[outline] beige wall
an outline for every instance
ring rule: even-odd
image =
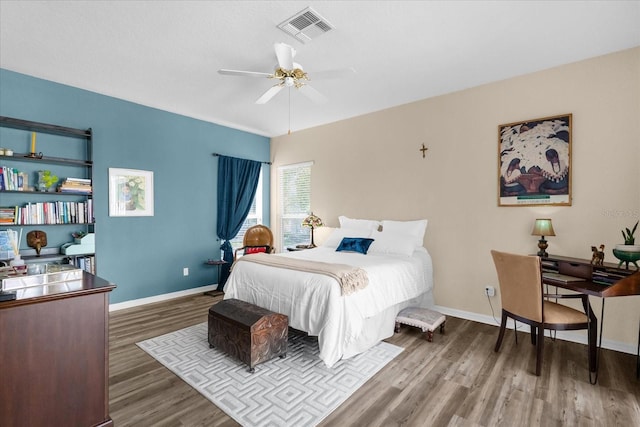
[[[435,299],[437,305],[464,312],[491,316],[491,310],[483,291],[485,285],[498,285],[489,252],[491,248],[521,253],[536,252],[537,238],[529,234],[536,217],[551,217],[557,236],[548,238],[550,253],[590,259],[590,245],[606,244],[606,261],[615,262],[611,248],[622,241],[620,229],[633,225],[640,215],[640,47],[617,53],[413,103],[272,139],[272,227],[278,226],[276,180],[277,166],[312,160],[312,210],[331,226],[336,226],[339,214],[359,218],[406,220],[424,218],[430,220],[424,242],[433,257],[435,272]],[[497,127],[501,124],[556,115],[573,113],[573,205],[569,207],[497,207]],[[637,338],[640,309],[640,296],[606,300],[604,342],[621,344],[625,348],[634,348]],[[429,148],[425,159],[418,150],[423,142]],[[600,299],[592,298],[595,311],[600,314]],[[492,302],[499,316],[499,299],[497,295]]]

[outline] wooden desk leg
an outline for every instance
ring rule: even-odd
[[[601,317],[600,324],[600,328],[599,337],[595,349],[591,350],[595,352],[595,371],[590,369],[590,382],[593,386],[597,383],[598,379],[599,364],[600,360],[599,355],[600,347],[601,349],[604,321],[605,298],[602,298]],[[596,321],[596,327],[593,331],[592,338],[595,338],[595,333],[597,330],[597,318]],[[591,373],[595,372],[595,375],[593,379]],[[593,316],[595,320],[595,315],[593,315]]]
[[[637,379],[640,379],[640,323],[639,321],[638,338],[637,359],[637,370],[636,375]]]
[[[597,384],[598,372],[599,359],[598,361],[599,344],[597,338],[598,324],[598,320],[593,311],[587,297],[583,302],[584,308],[590,319],[591,324],[588,332],[589,336],[588,361],[589,359],[589,379],[591,384]],[[600,331],[600,344],[602,337],[602,327],[603,323],[601,320]],[[601,316],[603,316],[604,310],[604,299],[602,299],[602,312]]]

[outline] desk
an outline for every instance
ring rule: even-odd
[[[601,346],[604,315],[605,298],[623,296],[640,295],[640,272],[618,268],[616,264],[610,263],[605,263],[601,266],[591,265],[590,260],[551,255],[542,259],[543,270],[556,272],[585,279],[584,281],[576,282],[565,282],[548,278],[543,278],[543,283],[583,294],[602,298],[600,334],[596,342],[597,324],[597,319],[589,303],[585,309],[590,318],[594,322],[595,328],[591,328],[591,346],[589,350],[589,359],[590,381],[593,385],[597,382],[599,361],[598,353]],[[612,284],[605,284],[597,283],[608,279]],[[640,364],[637,371],[640,373]]]
[[[0,425],[9,426],[26,425],[35,427],[56,425],[73,426],[114,426],[109,414],[109,294],[116,286],[110,282],[84,271],[80,283],[71,291],[56,289],[41,289],[37,296],[18,296],[16,300],[0,302],[0,351],[2,367],[2,379],[0,383]],[[54,288],[43,284],[42,288]]]

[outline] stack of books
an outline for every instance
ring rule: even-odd
[[[59,187],[59,192],[69,193],[86,194],[91,194],[92,190],[91,179],[79,178],[69,178],[71,177],[65,179]]]
[[[635,270],[626,270],[610,268],[600,268],[593,271],[592,281],[599,284],[606,285],[611,285],[622,279],[635,272]]]
[[[0,207],[0,225],[8,225],[15,224],[15,218],[16,208],[14,207]]]

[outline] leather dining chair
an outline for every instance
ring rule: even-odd
[[[588,310],[588,296],[583,294],[545,294],[543,290],[541,260],[539,256],[532,256],[513,254],[491,250],[498,277],[502,307],[502,312],[500,329],[494,351],[498,352],[502,343],[508,317],[531,326],[531,342],[536,346],[536,377],[541,374],[544,344],[544,330],[578,330],[585,329],[589,332],[592,325],[587,314]],[[548,298],[558,299],[565,298],[581,298],[585,312],[548,300]],[[588,333],[588,350],[592,345],[592,334]]]

